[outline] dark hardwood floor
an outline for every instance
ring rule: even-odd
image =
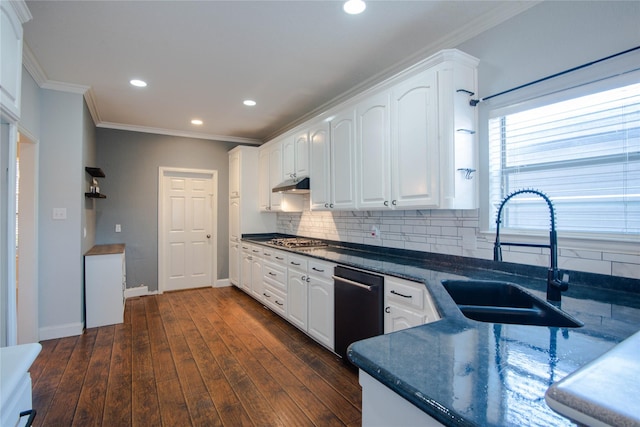
[[[34,426],[251,426],[359,426],[361,421],[361,391],[355,370],[348,369],[340,359],[237,288],[207,288],[129,299],[126,303],[124,324],[88,329],[82,336],[43,341],[43,350],[32,366],[33,404],[37,411]]]

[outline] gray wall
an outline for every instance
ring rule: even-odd
[[[84,286],[83,251],[94,244],[93,236],[94,222],[84,209],[86,185],[84,162],[95,155],[95,139],[93,126],[82,95],[42,89],[39,98],[40,120],[39,167],[39,234],[39,309],[40,339],[46,339],[81,334],[84,321]],[[64,220],[52,220],[52,208],[66,208],[68,217]],[[83,231],[86,227],[88,236],[83,238]]]
[[[235,144],[213,141],[98,128],[97,133],[97,166],[102,168],[107,177],[100,181],[101,192],[107,194],[107,199],[96,201],[96,241],[101,244],[112,243],[126,243],[127,288],[147,285],[150,292],[158,289],[158,240],[157,236],[158,220],[158,179],[159,167],[168,167],[218,170],[218,224],[217,259],[218,270],[215,275],[218,280],[228,277],[228,152]],[[121,224],[122,233],[115,233],[115,224]]]

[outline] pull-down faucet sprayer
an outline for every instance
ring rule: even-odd
[[[548,248],[550,251],[550,266],[548,270],[547,281],[547,300],[559,306],[561,299],[561,292],[568,290],[568,274],[564,274],[562,279],[559,278],[557,255],[558,250],[557,245],[557,235],[555,223],[555,212],[552,202],[547,195],[538,190],[530,189],[522,189],[513,192],[504,198],[499,207],[496,220],[496,239],[494,245],[494,261],[502,261],[502,245],[512,246]],[[523,243],[503,242],[500,241],[500,228],[502,211],[506,203],[515,196],[526,193],[537,195],[544,199],[549,208],[550,216],[550,237],[548,245]]]

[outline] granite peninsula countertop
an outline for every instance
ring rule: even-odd
[[[289,251],[345,265],[421,282],[427,287],[442,318],[436,322],[356,342],[349,347],[348,356],[355,365],[443,424],[455,426],[519,426],[526,425],[553,426],[574,425],[572,421],[553,411],[545,402],[545,393],[550,386],[602,355],[640,329],[640,280],[570,272],[570,289],[562,294],[562,309],[585,324],[579,328],[563,328],[487,323],[470,320],[464,317],[442,285],[441,280],[454,279],[501,280],[519,284],[542,299],[546,298],[546,269],[505,263],[336,242],[326,247]],[[242,240],[263,245],[272,235],[245,235]],[[637,396],[629,396],[630,404],[636,405]]]

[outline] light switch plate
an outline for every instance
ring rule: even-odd
[[[117,233],[121,232],[121,224],[115,224],[115,232]]]
[[[66,220],[67,218],[67,209],[65,208],[53,208],[52,217],[55,220]]]

